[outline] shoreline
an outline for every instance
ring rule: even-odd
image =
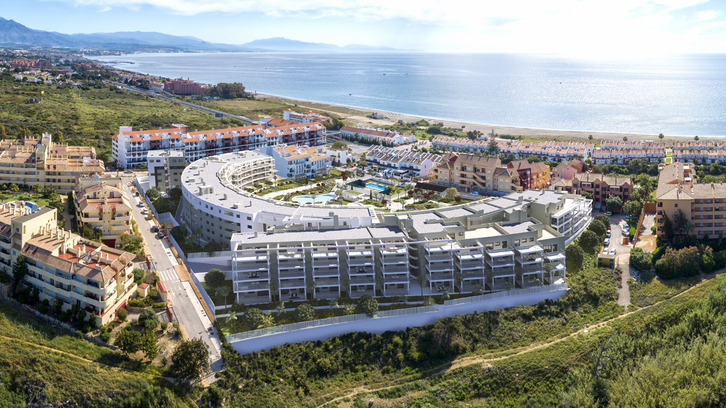
[[[293,108],[317,111],[324,113],[334,114],[350,124],[357,126],[377,127],[390,126],[401,120],[405,122],[415,122],[421,120],[425,120],[430,123],[443,123],[445,127],[470,131],[477,130],[485,134],[493,132],[499,135],[521,136],[528,139],[561,140],[573,140],[587,142],[591,134],[593,136],[592,143],[604,140],[622,140],[624,136],[630,141],[659,141],[658,134],[649,134],[618,132],[553,129],[485,124],[465,121],[444,119],[382,110],[377,110],[354,106],[307,100],[257,92],[254,97],[259,98],[275,99],[288,104]],[[663,142],[682,141],[693,140],[692,136],[672,135],[665,135]],[[384,114],[385,119],[373,119],[365,116],[373,112]],[[710,140],[719,136],[698,136],[703,140]]]
[[[571,140],[588,142],[590,134],[593,138],[591,142],[596,144],[603,140],[622,140],[624,136],[630,141],[658,141],[658,134],[647,134],[626,132],[553,129],[518,126],[488,124],[466,121],[445,119],[426,116],[381,110],[356,106],[309,100],[258,92],[254,92],[255,97],[273,99],[289,105],[294,109],[299,108],[334,114],[354,126],[379,127],[395,125],[399,120],[406,122],[416,122],[420,120],[425,120],[430,123],[443,123],[445,127],[470,131],[476,130],[486,134],[493,132],[500,135],[520,136],[527,139],[536,140]],[[107,68],[159,78],[158,76],[129,69],[115,67],[104,61],[92,60],[94,63],[107,66]],[[693,140],[693,136],[675,135],[665,135],[664,142],[668,145],[675,141],[684,141]],[[385,119],[373,119],[365,116],[373,112],[384,114]],[[704,140],[725,136],[698,136]]]

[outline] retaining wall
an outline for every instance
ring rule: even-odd
[[[323,340],[352,332],[366,332],[379,334],[388,331],[401,331],[411,327],[420,327],[434,322],[444,317],[492,310],[522,305],[534,305],[546,299],[554,300],[565,294],[568,288],[565,284],[518,289],[447,301],[442,305],[379,312],[374,318],[359,314],[279,326],[231,335],[226,337],[235,350],[242,354],[265,350],[288,343]]]

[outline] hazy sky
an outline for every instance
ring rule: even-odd
[[[0,0],[0,17],[12,19],[32,28],[69,33],[82,33],[124,31],[155,31],[177,35],[189,35],[213,42],[239,44],[262,38],[283,37],[297,40],[341,45],[354,44],[383,45],[398,48],[428,51],[477,52],[535,52],[587,57],[626,57],[673,53],[706,52],[726,52],[726,0],[373,0]]]

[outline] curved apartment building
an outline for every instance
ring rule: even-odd
[[[475,293],[558,283],[565,278],[565,246],[584,230],[590,218],[593,202],[578,195],[549,190],[531,190],[440,209],[410,212],[378,213],[369,207],[324,205],[295,205],[259,197],[245,191],[245,187],[274,177],[274,166],[270,157],[254,152],[239,152],[201,159],[186,168],[182,177],[183,203],[182,220],[195,237],[231,244],[232,277],[236,301],[246,304],[301,300],[309,298],[326,299],[344,296],[391,296],[448,293]]]
[[[229,242],[234,233],[257,232],[267,231],[271,227],[285,227],[291,225],[298,225],[307,230],[313,230],[342,227],[351,228],[370,226],[375,218],[373,211],[367,207],[296,205],[275,200],[261,198],[244,190],[244,188],[266,180],[275,180],[274,160],[270,157],[254,151],[244,151],[213,156],[195,161],[186,168],[182,175],[182,186],[183,198],[182,219],[193,235],[205,241]]]

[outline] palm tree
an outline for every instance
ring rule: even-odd
[[[663,140],[664,136],[661,132],[658,136],[659,139],[662,140]]]
[[[422,273],[424,272],[419,272],[419,273],[416,278],[418,283],[419,283],[421,290],[421,296],[423,296],[423,287],[426,282],[426,276]]]
[[[230,292],[230,290],[228,286],[220,286],[215,289],[215,295],[224,297],[224,304],[226,307],[227,303],[226,300]]]

